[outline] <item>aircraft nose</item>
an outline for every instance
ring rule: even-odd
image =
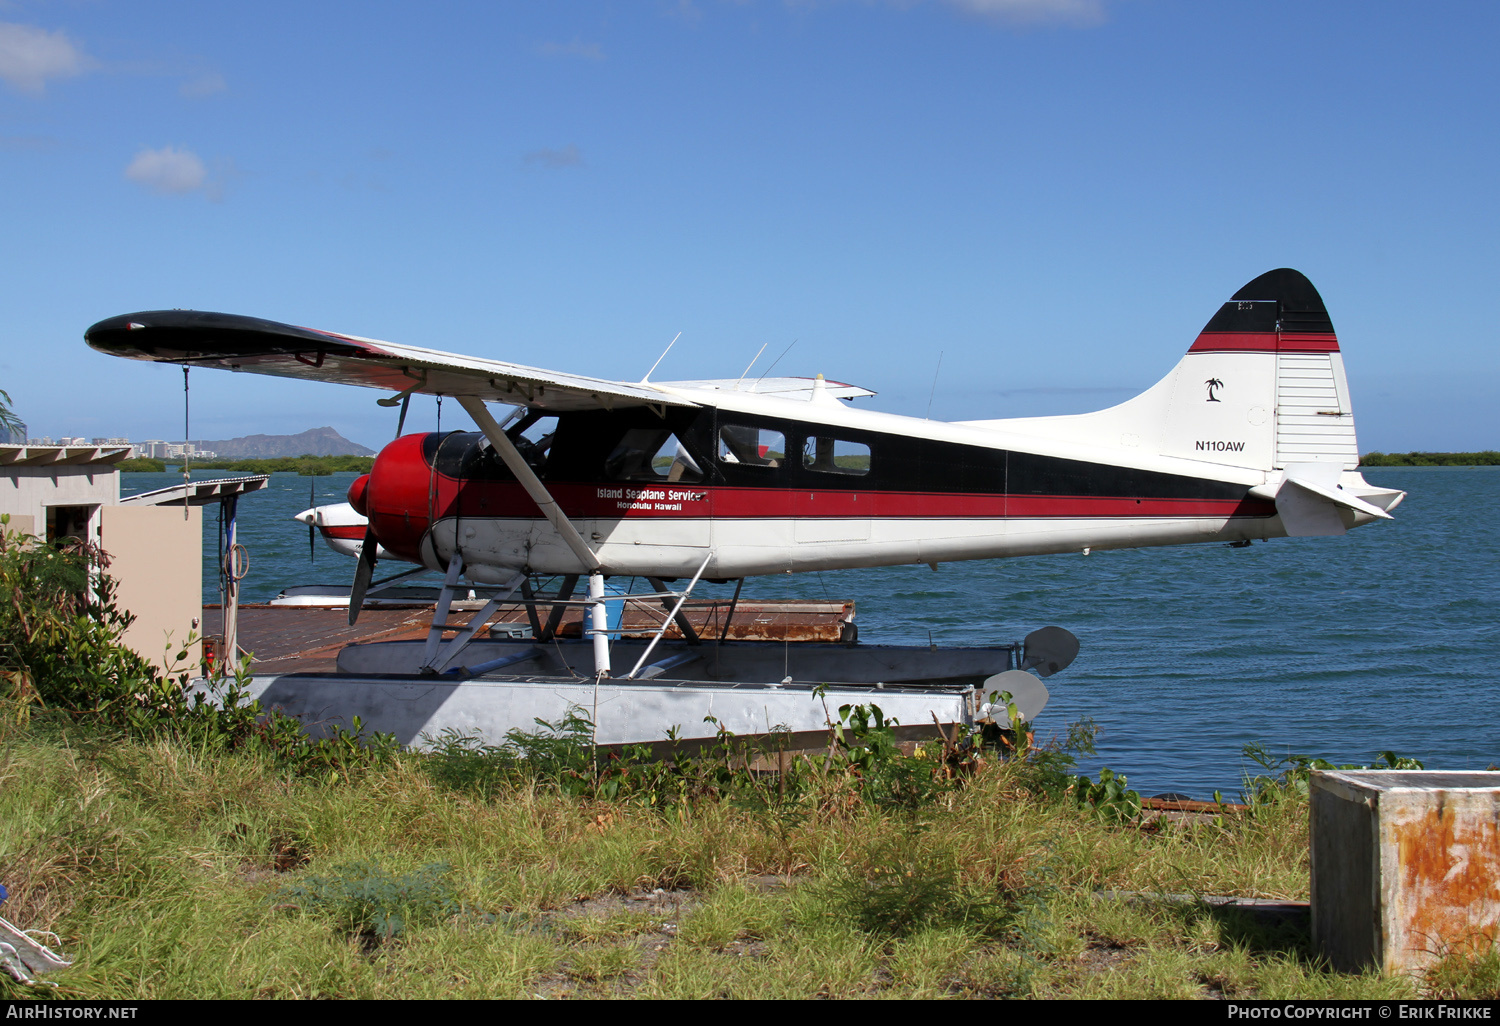
[[[367,498],[371,474],[364,474],[352,482],[347,494],[348,502],[360,516],[368,517],[367,506]]]
[[[316,522],[316,508],[311,508],[293,516],[293,519],[308,526],[314,526]]]

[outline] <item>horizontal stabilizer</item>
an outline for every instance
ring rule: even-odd
[[[1344,535],[1348,527],[1342,514],[1342,509],[1377,519],[1394,519],[1388,512],[1343,488],[1338,482],[1342,472],[1338,464],[1324,463],[1290,464],[1279,479],[1251,489],[1250,494],[1257,497],[1273,499],[1289,537]]]

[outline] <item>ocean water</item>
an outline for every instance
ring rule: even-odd
[[[1010,642],[1047,623],[1067,627],[1082,640],[1077,662],[1047,682],[1053,698],[1035,727],[1042,740],[1085,716],[1099,724],[1098,757],[1080,763],[1091,774],[1106,764],[1144,793],[1238,794],[1250,766],[1240,753],[1247,742],[1262,742],[1275,754],[1304,753],[1340,763],[1368,763],[1385,749],[1420,759],[1431,769],[1482,769],[1500,760],[1500,526],[1486,514],[1500,503],[1498,468],[1372,468],[1366,479],[1410,493],[1392,521],[1369,525],[1340,538],[1279,539],[1236,550],[1218,544],[963,563],[780,576],[747,580],[744,597],[855,599],[862,642],[976,645]],[[281,473],[240,503],[240,537],[252,560],[242,593],[244,601],[265,601],[289,584],[348,583],[355,564],[318,543],[310,562],[306,528],[289,519],[310,504],[342,501],[353,474],[312,479]],[[219,600],[213,569],[215,514],[205,516],[205,601]],[[180,475],[126,474],[121,489],[128,494],[180,481]],[[699,585],[704,596],[733,588]]]

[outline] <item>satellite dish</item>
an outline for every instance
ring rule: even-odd
[[[1026,636],[1023,643],[1023,657],[1020,665],[1021,669],[1034,669],[1039,677],[1046,678],[1064,669],[1072,663],[1079,652],[1080,644],[1077,638],[1068,630],[1055,626],[1049,626],[1037,630]]]
[[[981,686],[986,702],[980,708],[981,714],[988,716],[1003,725],[1007,725],[1009,717],[1003,701],[996,699],[993,705],[989,704],[989,694],[1008,692],[1022,720],[1030,723],[1043,711],[1050,697],[1048,690],[1035,675],[1023,670],[1008,670],[988,677]]]

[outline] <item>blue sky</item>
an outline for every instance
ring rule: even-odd
[[[214,309],[609,377],[638,379],[677,331],[683,335],[655,378],[736,377],[764,343],[761,368],[795,340],[776,373],[823,374],[877,389],[876,408],[942,419],[1075,412],[1115,404],[1167,373],[1217,306],[1248,280],[1277,265],[1302,269],[1322,291],[1344,347],[1363,450],[1500,448],[1496,331],[1498,7],[1482,4],[1170,2],[1166,0],[693,0],[689,2],[246,4],[0,0],[0,381],[33,434],[181,438],[181,372],[94,354],[81,332],[106,315],[166,307]],[[326,424],[375,447],[396,429],[372,391],[201,371],[193,376],[193,437],[295,432]],[[424,399],[407,426],[431,426],[433,402]]]

